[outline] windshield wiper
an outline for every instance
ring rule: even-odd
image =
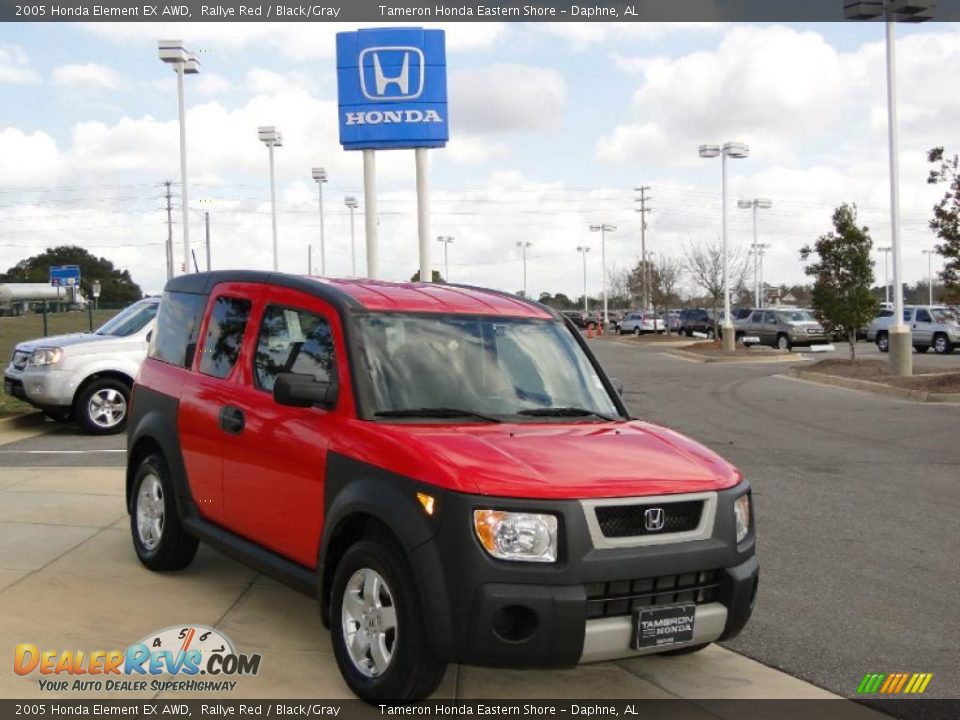
[[[543,408],[533,408],[521,410],[516,414],[534,417],[586,417],[591,416],[599,418],[606,421],[613,422],[619,419],[594,411],[585,408],[573,407],[547,407]]]
[[[438,418],[443,419],[465,417],[471,417],[493,423],[502,423],[500,419],[470,410],[446,407],[423,407],[421,408],[410,408],[386,410],[374,413],[375,417],[398,418]]]

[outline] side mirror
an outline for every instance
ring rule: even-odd
[[[318,406],[328,410],[335,407],[337,401],[339,387],[335,379],[329,382],[317,381],[311,375],[295,373],[281,373],[276,376],[273,393],[277,404],[294,407],[309,407]]]
[[[610,378],[610,381],[618,395],[622,396],[624,391],[624,386],[621,380],[614,378]]]

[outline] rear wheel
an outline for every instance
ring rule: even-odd
[[[427,644],[421,605],[409,563],[396,544],[386,539],[372,538],[360,541],[348,549],[339,562],[333,580],[331,602],[331,635],[335,657],[346,683],[357,696],[366,701],[424,699],[434,692],[442,679],[447,664],[433,656]]]
[[[933,345],[934,349],[937,354],[948,354],[953,352],[954,348],[948,337],[943,334],[937,334],[934,338]]]
[[[889,335],[885,332],[881,332],[877,334],[876,341],[876,345],[880,353],[887,353],[889,350]]]
[[[173,488],[166,463],[162,455],[154,454],[144,459],[137,469],[132,488],[132,504],[130,518],[134,548],[141,563],[154,571],[171,571],[183,569],[192,562],[198,547],[198,541],[183,530],[177,511]]]
[[[126,426],[130,387],[123,381],[113,378],[103,378],[91,382],[81,393],[76,402],[73,413],[80,425],[88,432],[92,434],[102,435],[120,433]]]
[[[706,337],[710,340],[714,340],[716,336],[716,333],[713,327],[711,327],[706,329]]]
[[[641,331],[639,326],[635,326],[633,330],[633,334],[636,336],[640,336],[641,335]]]

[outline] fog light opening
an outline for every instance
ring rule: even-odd
[[[538,622],[538,615],[529,607],[517,605],[512,605],[501,608],[494,613],[492,620],[493,631],[499,638],[511,642],[522,642],[529,639],[537,630]]]

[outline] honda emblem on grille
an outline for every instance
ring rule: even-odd
[[[665,524],[665,513],[663,508],[649,508],[645,510],[644,516],[645,528],[648,532],[654,532],[662,530]]]

